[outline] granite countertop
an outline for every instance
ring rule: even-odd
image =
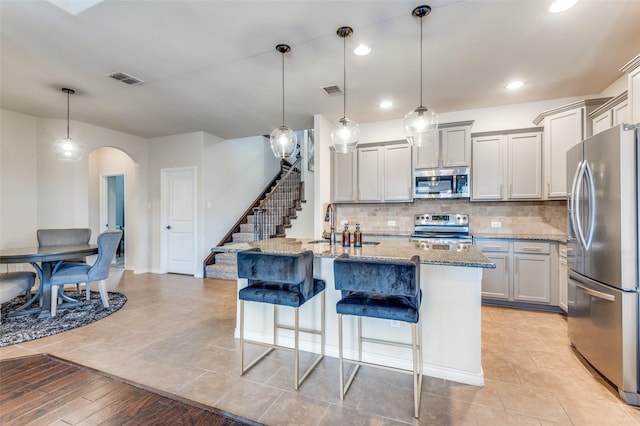
[[[530,234],[508,233],[474,233],[472,234],[474,239],[477,238],[505,239],[533,240],[544,241],[550,241],[563,243],[567,242],[567,234]]]
[[[475,246],[470,244],[460,245],[454,245],[430,244],[422,242],[398,241],[382,241],[376,244],[365,242],[362,248],[344,247],[340,245],[331,245],[321,240],[285,238],[275,238],[266,240],[231,244],[213,248],[212,252],[236,252],[253,248],[259,248],[265,252],[276,253],[298,253],[310,249],[316,257],[334,258],[346,252],[351,256],[371,260],[381,260],[408,259],[415,255],[419,255],[421,263],[428,264],[485,268],[496,268],[494,264]]]

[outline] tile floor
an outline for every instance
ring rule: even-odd
[[[433,425],[640,425],[640,411],[623,403],[613,388],[590,369],[568,345],[566,321],[562,315],[483,306],[483,363],[486,385],[481,388],[425,377],[419,421],[412,418],[412,376],[366,368],[362,369],[344,401],[339,401],[337,360],[327,357],[297,392],[292,390],[292,353],[277,351],[242,378],[238,373],[237,342],[234,337],[236,297],[234,281],[196,279],[189,276],[121,273],[114,269],[108,287],[125,293],[129,300],[122,310],[96,323],[58,335],[0,349],[0,359],[45,352],[271,425],[397,425],[410,424]]]

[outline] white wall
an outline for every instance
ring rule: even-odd
[[[203,161],[205,165],[204,176],[205,231],[204,236],[207,251],[218,244],[249,206],[279,172],[280,168],[280,161],[272,154],[268,139],[261,136],[228,140],[224,140],[207,134],[204,143]]]
[[[55,159],[52,150],[52,142],[66,135],[66,120],[34,117],[0,109],[2,129],[2,167],[0,171],[2,192],[0,243],[3,248],[36,245],[35,230],[39,228],[58,227],[89,227],[92,215],[90,208],[90,180],[89,159],[91,151],[106,146],[115,147],[128,153],[135,162],[138,176],[137,189],[130,206],[133,210],[132,217],[145,210],[147,203],[147,139],[76,121],[70,123],[71,137],[84,146],[84,157],[78,162],[65,162]],[[129,254],[135,256],[135,264],[128,266],[138,272],[147,271],[148,231],[145,220],[141,220],[128,231],[136,242],[135,247]],[[20,201],[19,207],[14,203],[4,203],[5,198]],[[94,231],[93,242],[98,232]]]
[[[313,238],[321,238],[325,214],[325,209],[331,198],[331,151],[330,153],[331,140],[330,136],[333,125],[329,120],[320,115],[314,115],[315,142],[315,184],[314,188],[315,196],[314,229]]]
[[[137,239],[131,236],[135,236],[135,230],[140,228],[140,223],[146,223],[146,210],[142,210],[142,218],[139,212],[139,207],[136,202],[139,193],[138,188],[139,178],[136,163],[124,152],[118,149],[109,147],[103,147],[95,150],[89,154],[88,163],[89,173],[89,196],[88,200],[89,210],[89,226],[94,237],[105,230],[105,225],[102,221],[100,208],[101,204],[100,196],[104,176],[115,175],[124,175],[125,197],[125,265],[126,269],[136,269],[131,265],[137,265],[136,256]]]
[[[31,116],[6,110],[0,109],[0,245],[1,249],[36,245],[37,212],[38,208],[37,195],[37,151],[36,118]],[[16,266],[12,266],[9,270],[14,270]]]

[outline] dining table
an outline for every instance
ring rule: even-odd
[[[94,244],[81,244],[77,245],[39,246],[18,248],[0,249],[0,264],[30,263],[36,271],[40,284],[37,290],[27,302],[7,315],[10,317],[38,314],[38,318],[46,318],[51,317],[51,278],[53,270],[58,263],[67,260],[72,260],[98,254],[98,246]],[[64,294],[62,285],[59,290],[58,297],[62,302],[58,305],[57,309],[62,309],[76,307],[83,303]]]

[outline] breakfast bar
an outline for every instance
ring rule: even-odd
[[[436,244],[420,242],[384,240],[378,242],[368,241],[359,248],[328,244],[325,240],[276,238],[267,240],[232,244],[214,248],[215,252],[235,252],[256,248],[268,253],[298,253],[310,249],[314,254],[314,277],[326,280],[326,334],[325,351],[328,356],[338,357],[338,325],[335,305],[340,298],[340,292],[334,288],[333,262],[335,258],[347,252],[352,257],[369,260],[408,259],[415,255],[420,256],[420,285],[423,296],[421,308],[424,352],[423,368],[426,375],[462,383],[481,386],[485,383],[481,363],[481,284],[483,268],[495,268],[494,264],[472,244]],[[269,342],[272,335],[271,327],[273,308],[257,303],[245,304],[245,334],[255,340]],[[363,334],[382,339],[410,342],[410,329],[394,321],[365,318],[363,322]],[[371,344],[363,347],[363,357],[374,362],[395,367],[406,368],[411,361],[410,351],[397,347],[387,347]],[[300,327],[317,328],[320,304],[314,301],[301,309]],[[355,340],[355,322],[345,320],[345,338],[348,356],[354,356],[357,351]],[[300,341],[302,351],[320,352],[320,339],[309,335],[307,339]],[[281,323],[293,322],[293,313],[283,309],[279,315]],[[293,339],[286,330],[277,336],[283,344],[292,343]],[[248,282],[243,279],[238,279],[238,289],[245,287]],[[304,314],[305,309],[315,311]]]

